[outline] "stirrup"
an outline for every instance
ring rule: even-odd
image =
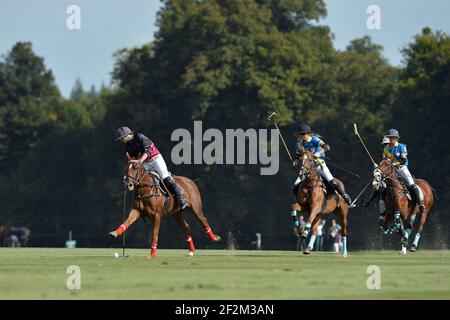
[[[178,199],[179,205],[181,210],[183,210],[189,206],[188,201],[183,197],[184,198],[179,197]]]
[[[343,196],[344,199],[349,206],[352,202],[352,201],[349,195],[345,193]]]

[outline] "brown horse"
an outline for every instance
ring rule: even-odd
[[[132,208],[129,213],[128,217],[119,228],[109,233],[109,236],[116,238],[125,232],[138,218],[146,216],[151,218],[154,223],[150,258],[155,257],[157,248],[161,217],[166,214],[174,217],[178,225],[183,229],[189,248],[189,256],[193,256],[195,249],[191,233],[189,226],[183,217],[179,207],[178,202],[174,197],[168,197],[168,193],[163,184],[156,173],[146,173],[142,165],[130,163],[127,168],[126,175],[124,180],[127,190],[133,192],[132,200]],[[195,216],[200,222],[209,238],[213,241],[217,242],[221,240],[221,237],[213,233],[202,210],[202,202],[199,190],[195,183],[190,178],[179,176],[173,176],[177,183],[183,189],[189,205]]]
[[[374,185],[378,190],[382,185],[386,185],[385,200],[385,210],[386,208],[385,222],[386,230],[392,221],[394,224],[394,230],[400,234],[401,238],[402,249],[401,253],[405,255],[409,237],[413,229],[417,213],[421,213],[414,198],[409,199],[407,195],[407,188],[402,182],[401,178],[395,169],[395,164],[389,159],[385,159],[379,164],[378,168],[374,170]],[[427,209],[421,215],[417,232],[413,243],[408,246],[409,251],[414,252],[416,251],[426,218],[434,202],[434,195],[433,190],[427,181],[417,178],[416,183],[422,191],[424,196],[424,203]]]
[[[319,216],[324,216],[329,214],[336,213],[340,220],[342,225],[343,256],[347,255],[347,242],[348,212],[348,206],[344,199],[339,195],[330,187],[326,187],[322,179],[318,174],[316,168],[318,164],[310,152],[306,151],[299,156],[299,176],[301,180],[297,194],[297,199],[298,203],[294,203],[291,207],[292,211],[298,211],[304,214],[309,213],[305,228],[301,236],[306,239],[311,229],[312,233],[308,246],[303,253],[308,255],[313,247],[316,236],[316,233],[319,220]],[[344,190],[344,186],[340,180],[338,182]]]

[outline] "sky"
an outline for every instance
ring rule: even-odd
[[[93,85],[98,89],[102,84],[109,85],[114,64],[113,53],[122,48],[131,48],[152,41],[156,28],[156,14],[161,5],[159,0],[0,0],[0,55],[6,54],[17,41],[32,41],[34,52],[45,59],[46,66],[52,70],[57,84],[63,96],[68,97],[77,78],[81,80],[86,91]],[[351,40],[366,35],[372,36],[374,42],[383,46],[385,55],[391,64],[398,66],[402,64],[401,48],[405,47],[426,26],[450,33],[450,1],[446,0],[326,0],[328,16],[318,24],[329,25],[334,36],[334,44],[337,49],[344,50]],[[371,14],[366,11],[370,5],[377,5],[380,9],[380,29],[369,30],[366,23]],[[70,5],[77,5],[80,9],[80,29],[69,29],[66,24],[72,13],[65,12]]]

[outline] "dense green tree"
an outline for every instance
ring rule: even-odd
[[[173,173],[193,177],[202,192],[205,212],[214,229],[223,235],[233,232],[241,248],[248,248],[256,232],[262,232],[265,248],[294,249],[295,238],[291,232],[290,204],[295,200],[290,189],[296,173],[280,144],[280,172],[273,176],[260,176],[258,165],[172,165],[170,155],[175,142],[170,141],[172,131],[179,127],[191,129],[194,120],[203,120],[203,128],[272,128],[266,117],[272,111],[278,111],[280,128],[292,152],[295,141],[295,130],[300,122],[307,122],[331,144],[332,150],[327,154],[333,174],[344,181],[350,193],[354,196],[371,177],[371,163],[352,131],[353,122],[357,124],[372,154],[377,160],[382,152],[379,143],[386,127],[397,127],[408,144],[413,172],[430,180],[432,185],[448,194],[447,162],[449,154],[445,151],[436,156],[436,146],[447,151],[446,124],[449,97],[449,36],[426,29],[404,50],[405,64],[401,69],[391,66],[383,56],[383,49],[367,36],[351,41],[345,51],[334,50],[330,28],[316,24],[326,15],[325,2],[317,0],[235,0],[165,0],[158,16],[158,29],[154,42],[138,47],[120,50],[116,53],[112,87],[86,92],[80,79],[75,82],[70,99],[61,99],[50,71],[45,68],[43,59],[34,54],[30,43],[17,43],[0,63],[0,223],[26,224],[33,229],[35,245],[62,245],[69,229],[82,246],[113,245],[105,237],[106,231],[120,223],[122,214],[122,177],[124,146],[114,141],[114,130],[123,124],[148,135],[156,143]],[[376,213],[358,208],[352,210],[350,216],[350,247],[355,248],[378,247],[382,242],[376,224]],[[431,218],[432,243],[445,242],[442,230],[448,230],[449,218],[441,213],[446,207],[438,202]],[[161,247],[179,247],[184,243],[182,234],[172,219],[165,219],[162,226]],[[139,222],[126,239],[130,245],[144,246],[148,240],[148,226]],[[188,215],[198,246],[207,245],[202,228]],[[332,166],[332,161],[362,175],[359,180]],[[424,245],[432,245],[430,238],[424,238]]]
[[[18,42],[0,63],[0,121],[1,125],[0,130],[0,172],[4,173],[22,159],[36,144],[39,138],[43,136],[57,119],[56,109],[60,101],[60,96],[51,71],[46,69],[43,59],[35,54],[32,50],[31,43]]]

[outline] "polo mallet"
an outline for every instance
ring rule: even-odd
[[[287,146],[279,129],[276,122],[277,121],[273,121],[276,128],[284,146],[289,157],[292,162],[293,162],[293,159],[289,150]],[[268,120],[269,122],[273,117],[277,115],[276,112],[273,112],[269,115]]]
[[[357,174],[345,168],[334,163],[330,161],[328,160],[330,159],[324,158],[327,160],[327,164],[329,164],[337,168],[354,176],[358,178],[360,178],[360,175]]]
[[[363,140],[360,135],[358,131],[356,123],[354,123],[354,131],[355,135],[357,135],[365,150],[370,158],[375,168],[377,165],[373,159]]]
[[[352,208],[356,207],[356,202],[366,190],[368,187],[372,182],[372,180],[370,180],[358,195],[349,206],[349,208]]]
[[[122,235],[122,239],[123,253],[121,257],[128,257],[130,256],[125,254],[126,242],[126,233],[125,231]],[[123,220],[121,221],[125,221],[126,217],[126,199],[127,191],[125,190],[123,194],[123,206],[124,204],[123,211]]]

